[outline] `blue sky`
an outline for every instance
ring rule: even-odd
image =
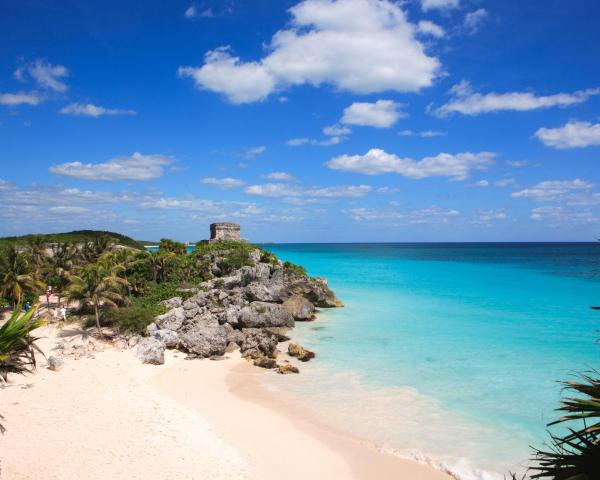
[[[600,48],[600,3],[593,1],[514,2],[483,0],[312,0],[296,1],[254,0],[119,2],[0,0],[0,235],[92,228],[115,230],[140,239],[174,238],[193,241],[206,237],[211,221],[241,222],[244,235],[254,241],[509,241],[594,240],[600,236]]]

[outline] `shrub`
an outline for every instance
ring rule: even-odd
[[[179,296],[185,299],[193,295],[193,292],[182,292],[178,291],[179,286],[179,282],[164,282],[159,284],[153,283],[149,283],[146,291],[143,296],[130,298],[130,306],[135,306],[147,309],[154,315],[158,315],[164,313],[166,309],[164,306],[160,305],[160,302],[174,297]]]
[[[298,265],[288,261],[287,261],[283,263],[284,270],[285,269],[289,271],[303,276],[308,276],[307,271],[305,267]]]
[[[154,309],[148,306],[132,305],[131,306],[112,310],[106,313],[106,317],[107,321],[121,332],[126,333],[143,333],[148,325],[153,322],[155,316]]]
[[[17,308],[6,322],[0,328],[0,379],[6,381],[9,373],[23,374],[31,372],[36,366],[35,352],[42,352],[35,344],[36,337],[32,336],[32,331],[38,328],[45,323],[41,320],[33,320],[34,308],[20,317],[20,308]]]

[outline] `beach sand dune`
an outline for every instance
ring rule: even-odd
[[[379,453],[313,422],[306,416],[279,401],[261,387],[255,376],[270,373],[257,370],[235,355],[224,361],[186,361],[180,353],[168,352],[165,364],[160,366],[143,365],[128,351],[120,351],[108,347],[91,358],[67,359],[59,372],[48,371],[42,358],[36,375],[12,378],[10,385],[0,391],[0,411],[5,417],[6,434],[0,438],[0,479],[145,479],[308,479],[371,479],[442,480],[450,477],[425,466]],[[56,342],[54,327],[46,327],[41,345],[47,355]]]

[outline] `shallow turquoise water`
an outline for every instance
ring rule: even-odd
[[[328,311],[317,322],[298,324],[295,336],[318,352],[318,361],[305,366],[306,376],[285,388],[300,388],[325,419],[401,454],[426,455],[453,467],[465,478],[487,478],[484,473],[469,475],[478,468],[501,473],[516,468],[529,457],[529,444],[540,445],[545,438],[545,424],[552,419],[560,397],[560,386],[555,382],[577,371],[600,367],[600,346],[595,342],[600,326],[600,314],[588,307],[600,303],[600,282],[595,274],[600,265],[600,244],[288,244],[264,246],[281,258],[306,266],[311,275],[324,276],[347,307]]]

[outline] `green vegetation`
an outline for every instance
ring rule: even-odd
[[[35,351],[42,353],[35,344],[36,338],[30,333],[41,326],[44,322],[40,320],[33,320],[34,310],[33,309],[21,316],[21,311],[18,307],[12,314],[10,318],[0,328],[0,379],[5,382],[9,373],[24,374],[32,371],[36,367]]]
[[[548,424],[549,427],[560,424],[566,424],[569,433],[558,435],[550,433],[550,441],[547,449],[534,449],[533,464],[529,470],[533,479],[572,480],[591,480],[600,479],[600,376],[598,371],[594,371],[590,374],[580,374],[577,380],[561,382],[565,390],[575,395],[563,399],[560,406],[557,410],[564,413],[562,417]],[[511,479],[516,480],[514,473]]]
[[[33,267],[30,260],[26,256],[19,254],[14,246],[9,246],[0,257],[0,293],[14,308],[18,304],[24,301],[24,293],[44,289],[44,284],[33,272]]]
[[[287,261],[283,263],[283,265],[284,269],[306,277],[307,276],[308,276],[306,268],[288,261]]]
[[[185,244],[180,242],[175,241],[166,238],[162,238],[159,243],[159,252],[167,252],[182,255],[187,253],[187,249]]]
[[[106,320],[108,324],[116,328],[121,332],[135,334],[144,332],[147,326],[152,323],[155,316],[157,314],[153,309],[138,305],[133,305],[122,308],[113,309],[107,312],[106,316]]]
[[[6,237],[0,238],[0,248],[6,247],[12,245],[26,246],[30,244],[32,240],[41,242],[45,244],[52,243],[59,243],[70,244],[77,243],[82,244],[92,242],[102,237],[107,237],[113,243],[126,246],[137,249],[142,249],[144,245],[129,237],[113,232],[107,231],[79,230],[65,233],[45,234],[33,234],[15,237]]]

